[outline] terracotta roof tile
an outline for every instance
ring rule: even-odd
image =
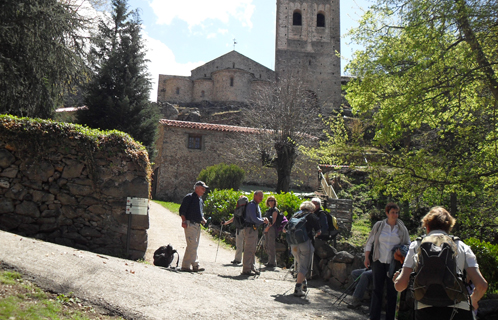
[[[161,119],[160,124],[167,126],[182,128],[186,128],[195,129],[216,131],[227,132],[252,133],[257,133],[261,130],[254,128],[242,127],[238,126],[226,125],[215,124],[194,122],[173,120]]]

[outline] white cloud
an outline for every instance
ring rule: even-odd
[[[146,59],[150,60],[148,63],[148,70],[152,78],[152,89],[150,99],[152,101],[156,101],[157,99],[158,80],[159,74],[177,75],[184,76],[190,76],[192,70],[199,66],[204,64],[205,62],[201,61],[197,62],[191,62],[183,64],[176,62],[176,60],[172,50],[159,40],[149,37],[145,31],[142,31],[142,36],[147,52]]]
[[[228,33],[228,29],[220,29],[219,27],[218,32],[219,33],[223,35],[227,33]]]
[[[217,34],[215,33],[211,33],[207,35],[207,39],[209,39],[216,38]]]
[[[207,19],[219,20],[224,23],[228,23],[230,17],[237,19],[245,26],[252,28],[252,23],[251,18],[254,12],[255,7],[252,3],[253,0],[190,0],[186,1],[170,0],[152,0],[150,4],[158,18],[157,24],[170,24],[175,17],[188,23],[190,29],[195,26],[200,25]]]

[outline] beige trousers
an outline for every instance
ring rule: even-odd
[[[191,265],[193,268],[197,268],[199,264],[198,259],[197,252],[199,243],[200,235],[201,227],[200,229],[200,224],[191,223],[190,221],[187,221],[187,226],[184,230],[187,244],[186,248],[182,262],[182,268],[189,269]]]

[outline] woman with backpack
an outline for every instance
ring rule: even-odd
[[[404,224],[399,218],[399,208],[397,204],[393,203],[388,203],[385,208],[387,218],[376,223],[374,225],[365,246],[365,257],[364,264],[366,268],[371,267],[373,275],[373,289],[370,307],[370,320],[380,320],[382,306],[384,287],[384,283],[386,283],[387,288],[387,301],[386,320],[394,320],[396,307],[397,295],[392,279],[388,275],[387,276],[392,258],[392,248],[398,245],[410,245],[410,239],[408,231]],[[372,252],[372,258],[370,258],[370,252]]]
[[[459,320],[473,320],[472,309],[477,310],[479,301],[486,292],[488,284],[480,272],[476,257],[471,248],[458,238],[448,235],[456,221],[447,210],[441,207],[434,207],[422,219],[422,225],[426,229],[427,235],[412,242],[400,273],[399,271],[395,273],[393,278],[396,290],[400,292],[406,289],[410,282],[410,276],[413,271],[417,272],[413,282],[415,301],[415,320],[444,320],[448,319]],[[474,286],[469,298],[465,283],[456,276],[462,274],[466,271],[466,279],[471,281]],[[448,282],[447,272],[440,274],[437,270],[449,270],[453,276],[452,281],[454,285],[448,293],[439,283],[444,283],[444,288],[452,284]],[[443,256],[445,250],[447,250],[449,259],[438,259]],[[422,286],[423,282],[430,283],[430,286]],[[422,261],[430,267],[424,268]],[[435,268],[436,265],[442,265],[442,268]],[[449,260],[456,260],[451,264]],[[428,255],[433,250],[434,254]],[[417,279],[422,276],[425,279]]]
[[[264,233],[266,237],[266,242],[265,240],[267,255],[268,253],[268,262],[266,265],[267,268],[276,268],[276,256],[275,241],[278,234],[277,229],[279,226],[279,216],[283,215],[279,211],[277,207],[277,202],[275,196],[269,196],[266,201],[266,205],[269,209],[265,213],[265,217],[268,219],[269,223],[265,229],[264,228]]]
[[[314,248],[312,244],[313,230],[318,237],[321,233],[319,219],[314,213],[315,205],[310,201],[305,201],[300,206],[300,211],[296,212],[289,221],[283,230],[286,234],[286,238],[291,247],[291,251],[297,266],[297,276],[294,296],[299,297],[304,296],[307,289],[306,275],[312,261],[312,256],[314,253]]]

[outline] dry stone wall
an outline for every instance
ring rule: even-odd
[[[128,236],[128,216],[125,212],[127,196],[148,198],[151,170],[146,150],[123,133],[102,134],[98,131],[86,129],[93,137],[79,131],[82,127],[48,122],[5,117],[0,117],[0,229],[18,234],[68,246],[100,253],[137,259],[143,258],[147,247],[147,230],[149,226],[148,216],[132,216],[131,230]]]

